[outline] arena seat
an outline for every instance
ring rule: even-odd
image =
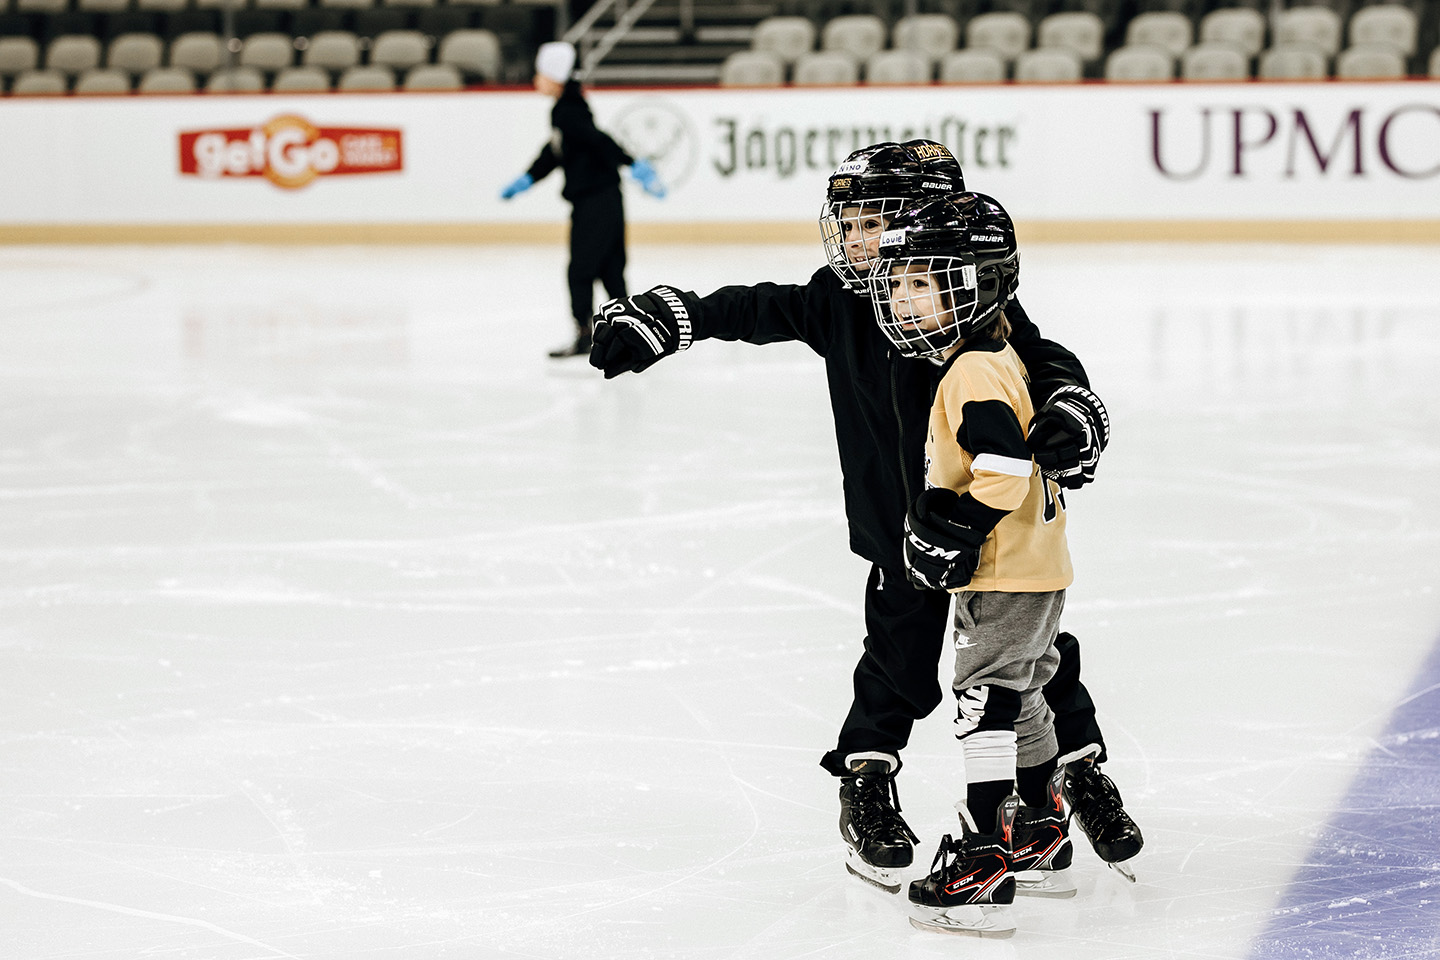
[[[376,37],[370,50],[369,59],[370,63],[389,67],[401,73],[413,67],[429,61],[430,49],[424,34],[415,30],[396,30],[385,32]]]
[[[1053,46],[1024,51],[1017,57],[1015,67],[1015,81],[1029,83],[1060,83],[1077,82],[1083,77],[1083,62],[1080,54],[1066,47]]]
[[[1288,80],[1311,79],[1322,79],[1328,76],[1327,58],[1319,49],[1307,44],[1277,44],[1261,53],[1256,76],[1265,79]]]
[[[1344,79],[1400,79],[1407,75],[1405,58],[1399,50],[1386,43],[1354,45],[1344,50],[1337,56],[1335,64],[1335,76]]]
[[[1196,45],[1183,52],[1180,59],[1180,76],[1183,81],[1231,81],[1246,80],[1250,78],[1250,57],[1240,48],[1226,42],[1209,42]]]
[[[1245,7],[1215,9],[1203,17],[1200,24],[1199,42],[1203,44],[1227,43],[1238,48],[1248,57],[1256,57],[1265,46],[1266,24],[1265,17],[1256,10]]]
[[[719,84],[726,87],[758,87],[783,85],[785,76],[785,65],[777,54],[764,50],[748,50],[733,53],[722,63]]]
[[[1130,20],[1126,27],[1125,42],[1127,46],[1146,46],[1163,48],[1172,58],[1177,57],[1192,45],[1194,29],[1190,18],[1176,11],[1152,11],[1138,14]]]
[[[826,22],[821,31],[821,49],[827,51],[842,51],[848,53],[858,62],[863,62],[885,47],[886,31],[884,22],[880,17],[870,14],[850,14],[836,17]]]
[[[55,38],[48,44],[45,54],[45,66],[49,69],[57,70],[69,76],[74,76],[82,72],[99,66],[101,58],[101,44],[95,36],[67,34]]]
[[[193,93],[197,87],[195,76],[191,71],[182,67],[172,66],[168,67],[159,67],[148,71],[141,77],[136,89],[139,94],[182,94]]]
[[[900,49],[880,51],[870,57],[865,66],[865,82],[870,85],[913,85],[930,83],[932,67],[930,57],[915,51]]]
[[[180,35],[171,41],[169,49],[169,66],[176,68],[182,68],[201,75],[206,75],[219,68],[224,61],[224,41],[218,34],[209,32],[192,32]]]
[[[1323,6],[1304,6],[1285,9],[1276,14],[1274,20],[1274,39],[1272,47],[1279,48],[1302,44],[1314,47],[1327,57],[1335,56],[1341,46],[1341,18],[1333,9]]]
[[[266,32],[251,35],[245,39],[239,53],[238,64],[243,67],[249,67],[269,73],[279,71],[293,62],[294,52],[293,41],[288,35],[277,32]]]
[[[454,66],[468,79],[473,77],[489,83],[499,79],[502,66],[501,46],[498,38],[492,32],[482,29],[467,29],[451,32],[441,39],[437,55],[437,62]]]
[[[39,46],[33,38],[28,36],[0,36],[0,79],[17,75],[23,71],[36,69],[40,58]]]
[[[1039,22],[1036,33],[1036,48],[1060,48],[1074,51],[1084,63],[1098,60],[1103,53],[1104,37],[1104,25],[1096,14],[1083,11],[1052,13]]]
[[[859,67],[855,58],[849,54],[839,50],[829,50],[811,52],[801,57],[795,65],[793,79],[794,85],[801,86],[853,85],[859,82]]]
[[[1415,12],[1402,4],[1384,3],[1361,8],[1351,16],[1348,27],[1349,41],[1352,47],[1380,43],[1389,44],[1406,57],[1414,56],[1417,48],[1418,22]]]
[[[906,15],[897,21],[892,31],[892,45],[894,49],[912,51],[923,55],[929,60],[931,68],[948,54],[956,49],[960,35],[959,25],[954,18],[942,13]]]
[[[325,92],[331,90],[331,82],[329,73],[321,67],[309,65],[288,66],[278,72],[270,84],[270,91],[278,93]]]
[[[403,83],[403,89],[410,91],[438,91],[463,89],[463,79],[458,69],[448,64],[421,64],[412,68],[406,73]]]
[[[338,30],[321,32],[311,37],[308,45],[302,54],[301,63],[306,66],[311,66],[334,72],[340,71],[360,63],[361,53],[359,38],[349,31]]]
[[[1159,82],[1172,80],[1175,75],[1175,57],[1166,48],[1150,45],[1126,45],[1109,54],[1105,61],[1104,76],[1107,81],[1120,82]]]
[[[970,20],[966,27],[966,48],[987,48],[997,51],[1008,61],[1014,60],[1019,54],[1030,46],[1031,32],[1030,21],[1019,13],[1008,11],[997,11],[978,15]]]
[[[771,54],[779,59],[783,65],[793,64],[802,55],[814,49],[817,32],[815,25],[810,19],[802,16],[773,16],[760,21],[755,27],[751,42],[751,51]]]
[[[998,51],[984,47],[974,47],[952,52],[941,61],[938,78],[940,83],[951,84],[978,83],[1002,83],[1006,78],[1007,66],[1005,57]]]
[[[15,79],[11,88],[11,94],[17,96],[49,96],[66,94],[68,85],[65,74],[58,70],[46,68],[22,71]]]
[[[73,92],[78,95],[109,95],[128,94],[131,89],[130,75],[122,70],[110,68],[93,68],[82,72],[77,78],[73,87]]]
[[[341,75],[336,85],[337,90],[353,92],[379,92],[395,90],[395,77],[392,71],[387,67],[375,65],[361,65],[347,68]]]
[[[242,67],[214,71],[207,79],[205,86],[206,92],[217,93],[261,93],[265,87],[263,74],[255,67]]]
[[[134,77],[163,64],[164,44],[158,36],[152,34],[136,33],[126,33],[118,36],[111,40],[106,55],[106,63],[108,67],[122,70]]]

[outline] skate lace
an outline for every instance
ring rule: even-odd
[[[932,862],[931,870],[929,875],[933,877],[944,877],[953,863],[958,862],[961,852],[959,843],[949,834],[945,834],[942,838]]]
[[[1120,796],[1111,779],[1090,764],[1074,777],[1076,799],[1073,803],[1075,815],[1088,825],[1109,827],[1128,820]]]
[[[919,839],[902,817],[897,788],[893,777],[882,778],[862,777],[857,779],[854,817],[866,832],[891,836],[900,836],[912,843],[918,843]]]

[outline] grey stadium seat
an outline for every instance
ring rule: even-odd
[[[954,18],[942,13],[916,14],[903,17],[895,24],[892,34],[892,46],[896,49],[915,51],[928,57],[932,65],[957,48],[959,40],[959,28]]]
[[[0,77],[13,76],[23,71],[36,69],[39,62],[39,45],[29,36],[0,36]]]
[[[1432,79],[1440,79],[1440,46],[1437,46],[1432,52],[1428,61],[1428,76]]]
[[[302,56],[302,63],[307,66],[317,67],[337,72],[359,64],[361,55],[359,38],[352,32],[340,30],[329,30],[319,32],[312,36]]]
[[[1172,80],[1175,75],[1175,57],[1165,48],[1149,45],[1127,45],[1112,52],[1105,61],[1104,77],[1109,82],[1158,82]]]
[[[785,67],[779,56],[769,51],[750,50],[733,53],[722,64],[719,82],[722,87],[763,87],[784,85]]]
[[[412,68],[406,73],[403,84],[403,89],[411,91],[436,90],[463,90],[463,79],[458,69],[448,64],[421,64]]]
[[[1352,46],[1382,43],[1391,45],[1407,57],[1415,55],[1417,45],[1418,23],[1415,13],[1404,5],[1387,3],[1364,7],[1352,15],[1349,24],[1349,39]]]
[[[1229,43],[1214,42],[1199,44],[1187,50],[1181,55],[1180,74],[1182,80],[1196,81],[1245,80],[1250,79],[1249,56],[1239,48]]]
[[[68,0],[15,0],[14,9],[21,13],[60,13],[65,11],[68,5]],[[44,87],[45,80],[34,81]]]
[[[948,55],[942,60],[939,70],[939,82],[948,84],[963,83],[1000,83],[1005,80],[1007,70],[1005,57],[995,50],[981,47],[956,51]]]
[[[1020,82],[1051,83],[1079,82],[1083,74],[1083,63],[1080,54],[1063,47],[1042,47],[1020,53],[1015,65],[1015,81]]]
[[[931,59],[926,55],[912,50],[889,50],[876,53],[865,64],[865,83],[872,85],[909,85],[928,84],[931,78]]]
[[[1334,76],[1345,79],[1398,79],[1407,76],[1405,59],[1401,52],[1388,44],[1358,44],[1344,50],[1337,56]]]
[[[413,8],[432,7],[436,5],[436,0],[383,0],[385,5],[390,6]]]
[[[208,74],[219,68],[224,61],[225,52],[223,39],[217,33],[207,32],[188,32],[176,37],[171,43],[169,51],[169,64],[173,67],[182,68],[204,75]]]
[[[331,89],[330,75],[326,70],[317,66],[302,65],[283,68],[275,77],[270,86],[271,91],[278,93],[327,92]]]
[[[996,50],[1009,62],[1030,46],[1031,28],[1029,20],[1019,13],[1008,11],[996,11],[976,15],[966,25],[966,48],[982,47]]]
[[[241,9],[247,6],[247,0],[194,0],[193,5],[198,9]]]
[[[279,71],[293,62],[294,50],[292,39],[286,34],[275,32],[262,32],[250,36],[245,39],[241,48],[238,60],[239,65],[271,73]]]
[[[395,89],[395,77],[392,71],[387,67],[371,65],[349,67],[342,74],[336,86],[336,90],[357,92],[364,91],[390,91]]]
[[[119,12],[128,8],[130,0],[77,0],[76,8],[82,12],[111,13]]]
[[[186,94],[194,92],[197,86],[194,73],[185,67],[172,66],[153,69],[145,73],[140,79],[136,91],[141,94]]]
[[[857,62],[863,62],[885,47],[886,33],[884,22],[877,16],[869,14],[852,14],[835,17],[827,22],[821,30],[821,49],[828,51],[844,51],[854,57]]]
[[[1274,18],[1274,40],[1272,47],[1286,47],[1297,44],[1306,44],[1314,47],[1327,57],[1334,56],[1340,48],[1342,26],[1340,17],[1332,8],[1320,6],[1294,7],[1280,11]]]
[[[1201,19],[1199,40],[1201,44],[1216,43],[1227,43],[1238,48],[1248,57],[1256,57],[1265,46],[1266,24],[1264,16],[1255,9],[1240,7],[1213,10]]]
[[[58,70],[72,76],[100,65],[101,49],[98,39],[92,36],[71,34],[56,37],[47,47],[45,57],[46,68]]]
[[[1307,44],[1279,44],[1262,52],[1257,71],[1257,76],[1264,79],[1322,79],[1328,76],[1327,57],[1316,48]]]
[[[1063,48],[1076,52],[1084,62],[1096,61],[1104,51],[1104,25],[1098,15],[1085,11],[1070,11],[1051,14],[1043,18],[1037,26],[1036,47],[1041,48]]]
[[[136,0],[136,8],[143,11],[150,11],[173,12],[182,10],[188,5],[188,0]]]
[[[63,95],[67,89],[66,75],[57,70],[49,69],[23,70],[15,79],[11,88],[11,94],[17,96],[38,96]]]
[[[801,57],[794,67],[793,83],[798,86],[840,86],[857,84],[859,79],[859,67],[854,57],[844,52],[831,50],[811,52]]]
[[[374,0],[319,0],[319,5],[323,7],[349,9],[363,9],[371,7],[375,5]]]
[[[402,72],[429,60],[430,49],[424,34],[415,30],[393,30],[383,32],[374,39],[369,58],[370,63],[391,67]]]
[[[303,9],[309,6],[308,0],[253,0],[255,8],[260,9],[283,10],[294,10]]]
[[[1193,44],[1193,27],[1189,17],[1176,11],[1152,11],[1138,14],[1127,23],[1125,41],[1127,46],[1142,46],[1159,47],[1167,51],[1172,58],[1177,57]]]
[[[123,70],[106,68],[94,68],[81,73],[76,81],[72,91],[78,95],[105,95],[128,94],[131,88],[130,75]]]
[[[243,67],[216,71],[208,77],[205,88],[209,93],[258,93],[264,90],[264,77],[257,68]]]
[[[487,82],[493,82],[499,78],[502,64],[500,41],[492,31],[481,29],[454,30],[441,39],[436,62],[453,65],[467,75],[479,77]]]
[[[109,67],[122,70],[132,75],[138,75],[161,65],[163,59],[164,47],[163,41],[157,35],[146,33],[125,33],[116,37],[110,42],[105,61]]]
[[[803,16],[773,16],[760,21],[756,26],[751,41],[752,51],[774,54],[785,64],[792,64],[802,55],[814,49],[817,31],[812,21]]]

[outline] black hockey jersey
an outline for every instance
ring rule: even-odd
[[[940,370],[928,361],[900,357],[878,327],[869,299],[849,291],[828,266],[817,271],[806,285],[763,283],[752,286],[726,286],[702,298],[694,327],[695,339],[717,339],[761,344],[798,339],[824,358],[841,467],[851,549],[861,557],[893,570],[904,569],[901,544],[904,518],[909,506],[924,488],[924,452],[932,399]],[[1031,374],[1031,395],[1041,402],[1062,384],[1089,385],[1082,365],[1066,348],[1042,338],[1017,301],[1005,307],[1012,326],[1010,342]]]
[[[633,158],[608,135],[595,126],[592,113],[582,94],[579,81],[569,80],[552,108],[552,137],[527,172],[537,183],[559,166],[564,170],[565,182],[561,196],[572,202],[607,189],[618,189],[620,182],[618,169],[633,164]]]

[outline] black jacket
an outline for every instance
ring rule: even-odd
[[[694,326],[695,339],[709,338],[760,344],[793,340],[804,342],[825,360],[842,475],[851,549],[859,556],[893,570],[903,569],[902,544],[903,520],[910,503],[924,488],[924,449],[932,400],[940,369],[929,361],[902,358],[880,331],[868,298],[849,292],[830,268],[825,266],[804,286],[767,283],[724,287],[700,299],[700,314]],[[1066,348],[1042,338],[1018,302],[1012,300],[1004,311],[1013,328],[1009,341],[1027,367],[1037,408],[1061,384],[1089,385],[1082,365]]]
[[[566,182],[561,195],[571,203],[607,189],[618,189],[620,180],[617,168],[632,165],[634,159],[609,136],[595,126],[592,113],[582,94],[579,81],[570,80],[551,110],[552,136],[528,171],[533,180],[538,182],[559,166],[563,169]]]

